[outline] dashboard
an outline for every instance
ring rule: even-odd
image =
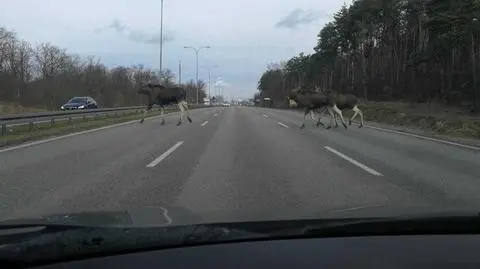
[[[117,269],[126,268],[222,268],[249,268],[309,268],[313,269],[326,268],[372,268],[391,269],[396,268],[480,268],[480,235],[424,235],[420,236],[376,236],[333,238],[323,238],[259,241],[198,246],[135,253],[45,265],[37,268],[48,269],[87,268],[91,269],[102,268],[113,268]]]

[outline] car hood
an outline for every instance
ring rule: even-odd
[[[8,223],[38,223],[65,224],[102,227],[118,226],[127,227],[157,227],[222,223],[293,220],[324,219],[330,219],[377,218],[382,217],[386,218],[399,217],[419,218],[445,216],[467,216],[478,215],[478,210],[464,208],[423,206],[409,207],[397,207],[377,205],[311,211],[298,209],[292,210],[260,210],[250,211],[239,210],[195,212],[183,207],[152,207],[130,208],[124,210],[57,213],[29,218],[0,221],[0,225]]]
[[[62,106],[71,107],[75,107],[83,105],[85,105],[85,103],[67,103]]]

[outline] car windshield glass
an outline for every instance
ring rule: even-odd
[[[85,103],[87,100],[87,98],[81,97],[75,97],[77,98],[73,98],[67,103]]]

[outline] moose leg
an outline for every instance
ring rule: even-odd
[[[354,120],[354,118],[359,114],[359,110],[356,104],[352,109],[353,112],[354,110],[354,112],[353,116],[349,119],[349,125],[351,125],[353,120]]]
[[[334,120],[335,120],[335,116],[333,112],[332,107],[328,106],[327,105],[327,110],[330,116],[330,125],[327,127],[325,128],[328,129],[332,128]]]
[[[301,127],[300,125],[300,129],[302,129],[306,126],[305,125],[306,118],[311,109],[309,107],[305,107],[304,117]]]
[[[318,120],[315,125],[317,128],[320,125],[325,126],[321,121],[321,120],[323,116],[323,115],[327,109],[327,107],[322,107],[319,113],[319,117]]]
[[[142,117],[139,123],[143,123],[145,118],[150,110],[151,110],[152,106],[150,104],[148,107],[144,109],[142,116]]]
[[[181,102],[183,107],[184,107],[186,113],[187,119],[191,124],[192,120],[192,118],[191,120],[188,109],[188,105],[186,101],[183,101]]]
[[[354,111],[354,115],[350,118],[349,123],[350,126],[352,122],[357,115],[360,115],[361,122],[360,123],[359,128],[363,127],[363,112],[359,109],[357,105],[356,105],[351,109]]]
[[[333,107],[333,111],[339,116],[340,116],[341,122],[342,120],[342,124],[345,128],[346,130],[347,128],[347,126],[343,117],[342,112],[337,106],[338,105],[334,105]],[[335,121],[336,123],[336,120]]]
[[[164,106],[160,106],[161,114],[161,116],[160,114],[162,120],[160,124],[160,125],[164,125],[165,124],[164,111]]]
[[[177,126],[181,125],[183,120],[184,108],[181,102],[180,103],[179,101],[178,106],[180,110],[180,114],[179,123],[178,121]]]
[[[364,121],[363,112],[356,106],[355,105],[354,109],[356,108],[358,112],[358,113],[360,116],[361,124],[360,122],[359,128],[363,127],[364,123]]]
[[[334,122],[335,126],[333,127],[338,128],[339,124],[338,126],[338,121],[337,114],[334,113]]]
[[[315,117],[314,109],[310,110],[310,112],[311,118],[313,122],[313,126],[315,126],[315,123],[317,120]]]

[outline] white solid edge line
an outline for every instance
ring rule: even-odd
[[[347,208],[335,210],[331,211],[333,212],[345,212],[359,210],[369,208],[380,207],[385,205],[372,205],[360,206]]]
[[[145,167],[147,167],[151,168],[154,167],[162,161],[184,143],[184,141],[179,141],[174,145],[158,157],[151,162]]]
[[[415,134],[407,132],[384,128],[371,126],[372,125],[366,125],[366,123],[363,127],[386,132],[394,133],[402,135],[414,137],[420,139],[436,142],[458,147],[463,148],[476,150],[480,150],[480,147],[469,145],[458,143],[440,139],[428,137],[426,136]],[[356,123],[351,123],[358,126],[360,124]]]
[[[449,141],[440,139],[432,138],[420,135],[394,130],[387,129],[368,125],[364,125],[364,127],[377,130],[394,133],[408,136],[415,137],[420,139],[432,141],[436,142],[450,145],[458,147],[476,150],[480,150],[480,147],[462,144]]]
[[[206,121],[201,124],[202,127],[206,125],[207,123],[208,125],[208,121]]]
[[[266,118],[268,118],[268,115],[263,114],[262,116]]]
[[[353,164],[363,169],[369,173],[374,175],[377,176],[383,176],[382,174],[371,168],[339,152],[331,147],[325,146],[324,148],[329,151],[348,161]]]
[[[286,128],[288,128],[290,127],[280,122],[277,122],[277,124]]]
[[[46,139],[23,144],[16,146],[9,147],[4,149],[0,149],[0,153],[8,152],[11,151],[19,149],[33,146],[46,143],[53,141],[62,139],[75,136],[94,132],[121,126],[131,124],[137,122],[139,122],[139,119],[135,120],[134,120],[116,124],[109,125],[102,127],[97,128],[73,133],[60,136],[58,136]],[[162,116],[155,116],[153,117],[145,118],[145,120],[149,120],[154,119],[161,117]]]

